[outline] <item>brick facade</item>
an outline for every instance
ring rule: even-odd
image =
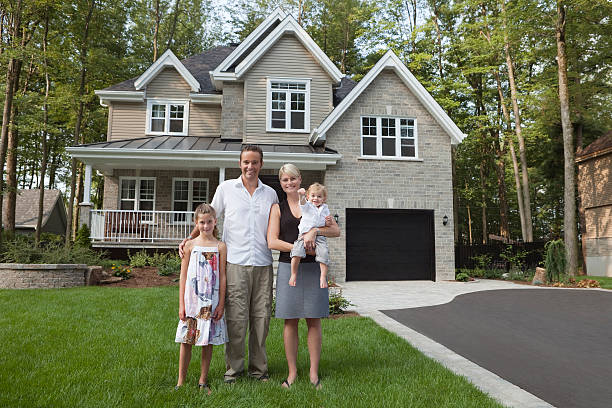
[[[330,239],[330,254],[333,261],[329,273],[341,283],[346,279],[346,223],[346,208],[372,208],[425,209],[434,210],[436,280],[454,279],[454,252],[451,147],[450,136],[441,128],[430,114],[393,71],[385,69],[356,100],[327,133],[327,146],[341,153],[343,157],[336,166],[329,167],[325,174],[325,183],[329,190],[328,204],[332,213],[339,215],[342,234],[340,238]],[[421,161],[401,161],[360,159],[361,115],[383,115],[417,118],[418,149]],[[444,214],[450,219],[447,226],[441,225]]]
[[[242,139],[244,134],[244,83],[229,82],[225,82],[223,90],[221,126],[221,137],[229,139]]]

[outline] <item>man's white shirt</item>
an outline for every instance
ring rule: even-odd
[[[325,217],[331,214],[326,203],[321,205],[322,206],[317,207],[309,201],[306,201],[306,204],[302,205],[300,204],[302,215],[298,228],[299,230],[299,236],[311,230],[312,228],[325,226]]]
[[[272,256],[267,244],[267,230],[271,206],[278,201],[276,192],[270,187],[258,180],[258,185],[252,197],[244,186],[241,176],[235,179],[225,181],[218,186],[211,204],[215,210],[218,218],[223,217],[223,240],[227,247],[227,262],[234,264],[249,266],[266,266],[272,264]]]

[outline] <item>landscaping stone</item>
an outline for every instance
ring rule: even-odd
[[[546,269],[540,267],[536,267],[536,271],[533,279],[532,282],[533,285],[542,285],[546,283],[547,282]]]

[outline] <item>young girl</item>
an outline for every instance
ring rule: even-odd
[[[207,380],[212,354],[212,345],[220,345],[227,342],[227,335],[225,322],[223,318],[226,287],[226,259],[227,251],[224,243],[217,240],[216,216],[214,208],[208,204],[201,204],[195,210],[194,221],[200,233],[198,237],[187,242],[185,246],[185,252],[181,266],[179,300],[179,320],[175,341],[180,343],[179,375],[176,389],[183,385],[191,357],[192,345],[202,346],[201,369],[201,374],[198,385],[199,389],[211,393]]]

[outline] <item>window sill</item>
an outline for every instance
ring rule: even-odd
[[[171,132],[145,132],[145,135],[148,136],[188,136],[188,132],[175,133]]]
[[[401,157],[379,156],[360,156],[356,158],[358,159],[356,160],[367,160],[388,161],[399,161],[420,162],[425,161],[421,158]]]
[[[266,129],[266,132],[271,133],[292,133],[309,134],[310,132],[309,130],[305,130],[281,129]]]

